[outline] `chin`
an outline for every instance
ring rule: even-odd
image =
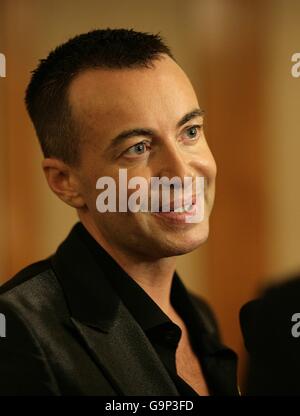
[[[206,224],[201,224],[200,230],[197,226],[195,230],[191,230],[187,233],[181,233],[176,236],[170,236],[166,237],[162,244],[160,244],[160,253],[164,253],[164,257],[177,256],[186,254],[191,252],[196,249],[206,241],[208,237],[209,233],[209,226],[207,222]]]

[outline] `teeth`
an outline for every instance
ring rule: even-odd
[[[186,206],[185,205],[185,210],[188,211],[189,211],[193,208],[193,204],[191,204]]]
[[[176,212],[181,213],[186,212],[191,210],[193,206],[193,204],[190,204],[183,207],[180,207],[174,210],[174,212]]]
[[[178,212],[179,213],[185,212],[185,207],[180,207],[176,209],[175,208],[174,212]]]

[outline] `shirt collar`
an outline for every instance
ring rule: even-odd
[[[85,229],[81,223],[77,223],[66,239],[59,247],[55,255],[51,257],[51,264],[65,294],[67,303],[72,317],[88,325],[95,326],[105,332],[109,332],[115,324],[120,302],[124,303],[128,310],[148,336],[149,331],[159,338],[159,333],[165,333],[163,326],[179,329],[163,312],[147,294],[90,235]],[[236,357],[235,353],[221,344],[214,329],[215,325],[214,320],[207,314],[205,302],[199,303],[199,298],[188,292],[175,271],[171,288],[171,301],[185,322],[193,339],[201,350],[200,355],[207,370],[213,374],[215,391],[223,395],[225,387],[231,395],[236,388]]]
[[[77,231],[80,237],[85,243],[93,254],[95,260],[101,267],[114,290],[119,296],[129,311],[144,331],[150,330],[155,327],[161,325],[172,322],[168,317],[151,298],[125,271],[111,256],[88,232],[80,222],[77,227]]]
[[[164,325],[167,327],[174,324],[170,319],[159,307],[143,289],[140,285],[133,280],[99,243],[92,237],[81,223],[77,223],[76,230],[79,236],[87,246],[96,261],[103,271],[113,289],[118,295],[129,311],[145,332],[152,333],[154,329]],[[176,271],[175,272],[172,279],[171,292],[171,302],[175,309],[180,315],[188,327],[195,337],[202,354],[213,354],[217,352],[226,352],[229,350],[222,345],[214,334],[212,334],[202,314],[197,311],[191,299],[191,294],[188,292]]]

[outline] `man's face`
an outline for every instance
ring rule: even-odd
[[[213,205],[215,188],[216,165],[205,138],[202,125],[204,117],[196,115],[184,123],[183,117],[200,108],[195,93],[187,77],[178,65],[170,57],[162,56],[160,60],[155,60],[153,68],[110,70],[97,69],[85,71],[77,76],[70,85],[69,98],[74,117],[81,124],[81,160],[77,172],[86,206],[82,211],[82,215],[89,217],[106,243],[125,252],[147,258],[160,258],[183,254],[193,250],[206,240],[209,230],[209,216]],[[205,199],[204,218],[200,223],[177,222],[166,215],[150,212],[113,212],[99,213],[96,208],[96,199],[101,191],[96,189],[97,178],[110,175],[118,185],[119,169],[127,169],[128,180],[135,176],[145,178],[150,186],[150,177],[181,177],[192,177],[194,185],[196,176],[205,176]],[[126,137],[115,139],[122,133],[135,129],[140,131]]]

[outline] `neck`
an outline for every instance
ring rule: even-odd
[[[115,246],[112,246],[102,235],[96,226],[91,222],[83,218],[79,218],[86,229],[91,235],[110,255],[135,282],[140,285],[143,289],[161,309],[168,317],[174,313],[174,309],[171,304],[170,296],[172,281],[176,265],[176,257],[168,257],[151,260],[142,257],[138,254],[134,253],[129,254]]]

